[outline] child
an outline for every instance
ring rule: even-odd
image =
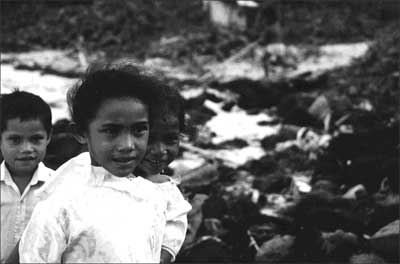
[[[161,262],[166,263],[174,259],[184,240],[187,228],[187,218],[186,214],[191,208],[190,204],[186,202],[176,185],[170,178],[164,175],[159,175],[160,172],[167,167],[170,162],[175,159],[178,154],[179,148],[179,136],[184,128],[184,119],[183,100],[177,90],[167,86],[163,85],[159,87],[160,98],[159,102],[153,110],[155,119],[152,123],[147,151],[146,159],[142,160],[143,170],[136,170],[136,175],[146,176],[148,180],[158,183],[162,183],[159,186],[166,195],[165,196],[168,201],[167,213],[170,217],[170,221],[166,222],[166,232],[163,240],[161,254]],[[57,171],[53,179],[49,181],[43,189],[46,196],[52,193],[67,189],[68,184],[72,184],[76,186],[79,182],[83,184],[90,180],[88,176],[81,173],[90,158],[87,152],[72,159],[60,167]],[[108,65],[108,68],[123,70],[128,72],[133,71],[138,68],[129,61],[120,61]],[[149,163],[148,159],[157,160],[160,154],[162,161],[156,164]],[[150,73],[144,69],[139,68],[143,74],[150,75]],[[166,151],[166,158],[164,152],[160,150],[159,146]]]
[[[1,264],[5,261],[17,243],[31,216],[33,209],[40,199],[36,194],[36,190],[50,177],[52,170],[46,167],[42,162],[46,153],[46,148],[50,140],[52,128],[50,107],[40,97],[30,93],[21,91],[14,91],[13,93],[1,95],[0,99],[1,111],[1,135],[0,148],[4,160],[1,164],[0,172],[1,200]]]
[[[74,186],[66,193],[60,189],[49,198],[37,206],[22,237],[19,250],[21,262],[128,262],[155,263],[160,261],[161,245],[167,219],[167,201],[158,186],[140,177],[136,177],[132,173],[145,154],[149,132],[149,125],[152,119],[152,107],[157,104],[157,91],[161,84],[152,78],[135,71],[128,72],[117,69],[101,69],[89,73],[80,85],[69,92],[69,102],[72,118],[83,141],[87,142],[90,156],[64,165],[60,168],[66,175],[69,167],[72,178],[75,173],[79,175],[89,175],[87,183]],[[178,215],[187,213],[183,211]]]
[[[184,116],[183,99],[175,88],[167,86],[163,86],[164,103],[156,109],[160,112],[153,122],[150,132],[149,142],[145,156],[135,172],[135,174],[144,176],[147,179],[158,184],[168,200],[168,206],[167,213],[171,215],[170,220],[167,224],[162,246],[161,259],[161,263],[167,263],[173,261],[182,245],[186,234],[187,226],[187,214],[179,214],[183,211],[188,212],[191,208],[190,204],[185,200],[177,187],[177,183],[169,177],[160,173],[178,156],[179,152],[180,133],[184,131]]]

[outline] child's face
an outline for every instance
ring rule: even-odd
[[[87,130],[84,134],[84,138],[86,139],[91,157],[92,165],[101,166],[114,175],[120,177],[128,176],[136,167],[142,159],[146,150],[149,133],[148,107],[139,100],[134,98],[124,97],[125,98],[108,99],[103,102],[98,109],[96,117],[89,123]]]
[[[41,121],[37,119],[22,121],[18,118],[7,120],[7,124],[6,128],[1,135],[1,143],[0,141],[2,155],[9,169],[13,176],[30,173],[31,174],[35,171],[39,163],[44,159],[46,152],[46,148],[50,140],[50,139]]]
[[[179,127],[179,122],[177,117],[171,114],[167,114],[161,119],[156,119],[152,127],[146,154],[142,162],[139,166],[142,171],[148,175],[152,175],[160,173],[164,169],[178,156],[179,152],[179,138],[180,134]]]

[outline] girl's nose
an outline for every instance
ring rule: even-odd
[[[131,134],[127,133],[120,136],[120,140],[119,138],[117,149],[118,147],[118,151],[130,152],[130,151],[134,150],[135,146],[135,139]]]
[[[166,144],[164,144],[160,142],[156,143],[155,143],[150,146],[149,145],[149,150],[152,154],[156,155],[160,155],[161,156],[167,153],[167,149],[165,145]]]

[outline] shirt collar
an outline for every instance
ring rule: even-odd
[[[90,165],[92,173],[95,176],[93,180],[95,185],[102,185],[102,183],[107,182],[114,182],[126,180],[126,178],[135,178],[136,176],[131,173],[129,176],[125,177],[119,177],[114,175],[104,168],[100,166],[96,166]]]
[[[5,161],[3,160],[0,166],[0,180],[5,182],[6,183],[10,183],[11,179],[12,180],[9,172],[5,165]]]
[[[41,161],[38,165],[38,167],[34,174],[32,178],[31,184],[33,185],[41,181],[44,182],[45,182],[50,178],[49,171],[49,170]]]
[[[46,182],[49,178],[50,177],[49,173],[49,169],[46,167],[44,165],[41,161],[38,165],[38,167],[35,171],[29,184],[30,185],[34,185],[38,183],[39,181],[44,182]],[[13,182],[11,175],[8,169],[5,164],[5,163],[4,159],[0,166],[0,180],[5,182],[7,184],[11,184],[9,183]]]

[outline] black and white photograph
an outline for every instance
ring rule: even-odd
[[[1,224],[0,263],[266,263],[387,264],[400,262],[400,0],[0,0],[0,124],[0,206]]]

